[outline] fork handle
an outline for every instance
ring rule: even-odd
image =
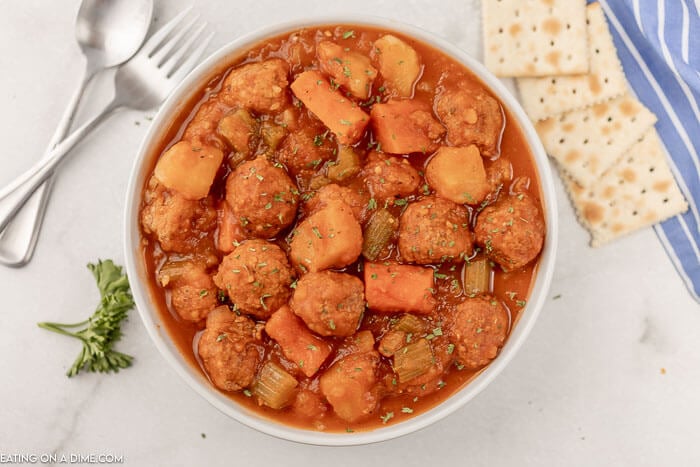
[[[0,191],[0,231],[3,231],[28,199],[51,174],[56,167],[65,159],[71,149],[114,111],[121,106],[113,100],[103,111],[74,131],[29,169]]]

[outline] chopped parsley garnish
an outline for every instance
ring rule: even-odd
[[[354,38],[355,36],[355,34],[354,30],[347,30],[349,31],[345,31],[342,36],[344,40],[345,39]]]
[[[383,424],[385,424],[394,417],[394,413],[390,411],[380,417],[381,420]]]

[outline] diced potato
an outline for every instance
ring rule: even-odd
[[[166,151],[157,162],[154,172],[155,177],[165,186],[180,193],[185,199],[196,200],[206,197],[223,160],[223,152],[216,148],[192,143],[184,141],[180,141]]]
[[[234,215],[233,211],[226,201],[222,201],[221,205],[217,211],[218,213],[217,221],[218,225],[218,233],[216,245],[217,249],[225,253],[229,253],[233,251],[238,243],[246,239],[246,234],[242,228],[238,217]]]
[[[467,147],[441,147],[429,161],[425,172],[428,183],[436,192],[441,197],[457,203],[465,203],[473,205],[481,203],[489,193],[491,189],[479,150],[474,144]]]
[[[291,88],[297,98],[336,135],[338,142],[345,145],[351,145],[357,142],[362,136],[366,126],[369,122],[369,116],[356,104],[341,94],[337,89],[333,89],[327,79],[317,71],[307,71],[300,74],[292,84]]]
[[[341,147],[338,152],[335,163],[327,168],[327,175],[330,180],[337,182],[341,182],[357,174],[360,170],[360,159],[356,152],[351,147]]]
[[[332,365],[320,378],[320,387],[321,391],[333,408],[336,414],[345,421],[352,422],[368,417],[376,408],[379,402],[376,384],[376,371],[379,361],[379,355],[374,351],[360,353],[354,353],[344,357]]]
[[[420,76],[422,67],[417,52],[409,45],[403,41],[392,35],[385,35],[374,42],[375,55],[379,65],[380,74],[384,78],[386,85],[400,97],[410,97],[413,92],[413,85]]]
[[[299,224],[290,243],[290,258],[293,264],[303,272],[311,271],[312,272],[335,267],[340,268],[348,265],[355,261],[361,253],[362,243],[362,230],[351,209],[346,203],[338,201],[328,204],[307,218]]]
[[[247,110],[241,108],[233,111],[225,116],[219,121],[217,129],[218,133],[230,144],[234,151],[242,153],[245,158],[251,154],[251,141],[257,133],[258,124]]]
[[[313,376],[332,351],[332,346],[322,338],[315,335],[307,328],[302,320],[293,313],[288,306],[284,305],[269,318],[265,326],[266,333],[273,339],[278,342],[285,356],[290,360],[296,363],[302,372],[308,377]]]
[[[406,154],[414,152],[428,152],[434,150],[437,146],[436,142],[446,131],[442,125],[433,117],[429,107],[412,100],[391,100],[384,104],[375,104],[371,111],[371,120],[375,135],[383,151],[395,154]]]
[[[431,314],[437,302],[434,297],[433,270],[419,266],[365,262],[364,271],[365,295],[369,306],[373,311],[389,313],[398,312],[407,312],[419,314]]]
[[[316,49],[321,71],[333,77],[334,81],[347,90],[352,95],[361,99],[366,99],[369,95],[372,82],[377,75],[377,70],[371,64],[370,58],[359,53],[350,51],[345,51],[344,48],[330,41],[323,41],[318,44]]]

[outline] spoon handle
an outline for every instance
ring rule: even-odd
[[[15,267],[20,267],[26,264],[31,258],[35,249],[54,179],[51,174],[26,201],[23,207],[16,212],[13,219],[0,233],[0,264]],[[49,143],[45,154],[49,153],[67,134],[72,124],[82,97],[88,84],[95,74],[94,68],[87,63],[79,85],[73,94],[61,118]]]
[[[120,106],[114,100],[99,114],[74,131],[28,170],[2,189],[0,189],[0,230],[4,229],[22,207],[27,200],[52,173],[59,163],[63,161],[70,150],[100,123],[115,110]]]

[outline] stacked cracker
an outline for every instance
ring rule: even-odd
[[[495,75],[517,77],[523,107],[532,120],[547,152],[555,161],[581,223],[591,233],[591,246],[600,246],[633,231],[662,221],[686,210],[687,204],[670,171],[662,144],[654,128],[656,117],[630,94],[603,11],[598,3],[586,4],[586,0],[482,0],[485,64]]]

